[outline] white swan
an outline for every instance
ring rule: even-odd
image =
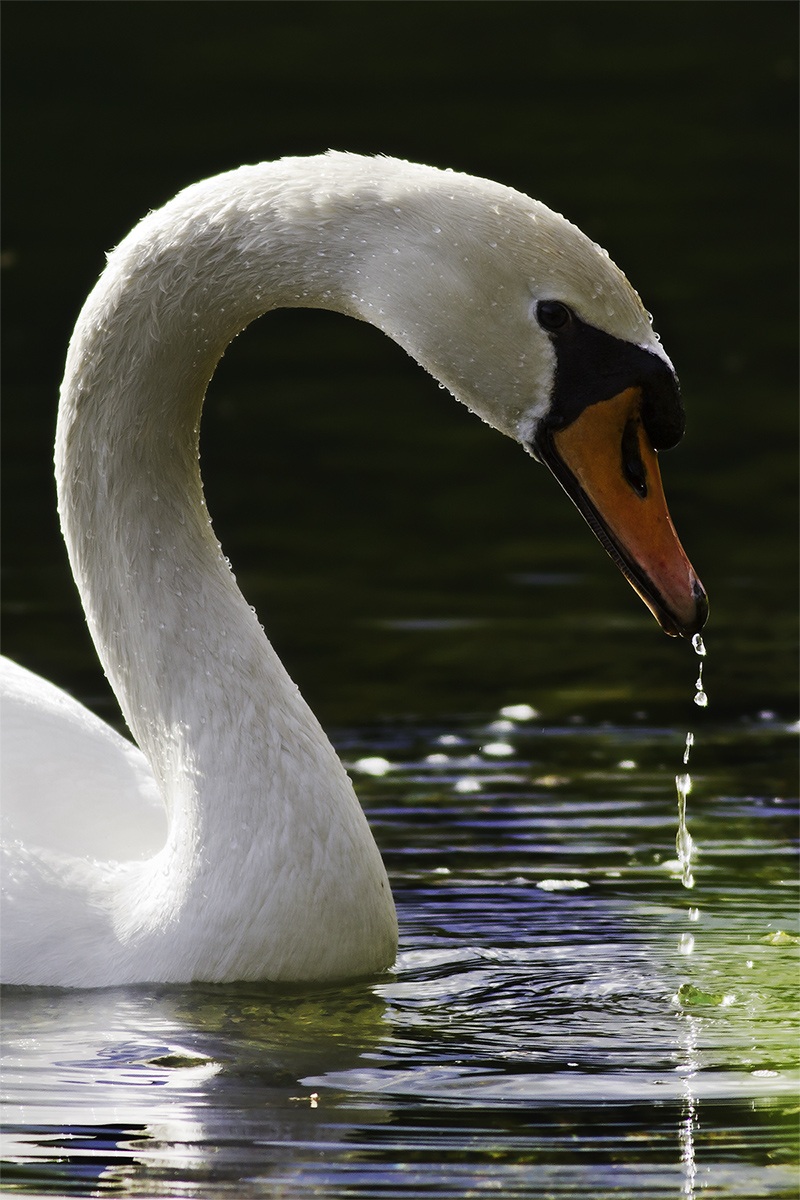
[[[55,459],[62,526],[91,634],[140,752],[54,687],[6,663],[4,812],[10,827],[5,853],[2,970],[5,983],[96,987],[140,981],[327,980],[376,973],[394,962],[397,920],[384,867],[347,775],[243,598],[212,533],[198,469],[198,431],[205,388],[228,342],[256,316],[279,306],[330,308],[370,322],[386,332],[482,418],[547,463],[669,634],[689,634],[703,626],[708,604],[667,517],[654,449],[674,444],[682,433],[682,412],[672,368],[634,291],[605,253],[565,219],[525,196],[496,183],[389,159],[334,153],[241,168],[190,187],[141,222],[114,252],[80,316],[70,345],[59,410]]]

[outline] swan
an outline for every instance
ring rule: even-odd
[[[365,976],[390,968],[397,950],[396,914],[384,865],[346,772],[241,593],[211,527],[198,466],[199,425],[205,389],[228,343],[257,316],[281,306],[333,309],[380,327],[470,409],[549,468],[668,635],[692,635],[707,619],[707,599],[669,521],[656,454],[680,440],[684,421],[675,372],[636,293],[608,255],[572,224],[534,199],[492,181],[388,158],[331,153],[241,167],[189,187],[141,221],[112,253],[77,322],[68,352],[59,406],[55,455],[60,521],[89,628],[136,747],[58,689],[14,663],[4,662],[4,804],[2,974],[4,983],[80,987],[202,980],[330,981]]]

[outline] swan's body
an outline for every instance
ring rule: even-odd
[[[568,222],[532,200],[495,183],[391,160],[333,154],[246,167],[194,186],[143,220],[116,250],[82,311],[70,346],[59,408],[56,467],[62,527],[93,639],[141,754],[48,684],[12,667],[5,729],[16,749],[7,759],[4,808],[11,822],[5,877],[3,980],[12,983],[98,986],[149,980],[320,980],[368,974],[390,966],[396,950],[396,917],[385,870],[349,780],[322,730],[286,673],[238,588],[211,529],[198,468],[198,431],[205,388],[228,342],[259,314],[279,306],[332,308],[378,325],[483,418],[548,462],[669,632],[691,632],[704,622],[704,596],[660,509],[653,520],[658,562],[647,563],[640,517],[661,495],[650,441],[668,443],[680,436],[680,411],[671,368],[635,292],[605,254]],[[605,455],[597,415],[611,424],[614,488],[633,514],[607,520],[608,488],[594,476]],[[591,433],[588,464],[572,446],[585,422]],[[16,780],[36,767],[20,790],[22,821],[14,824]],[[619,484],[619,438],[633,465]]]

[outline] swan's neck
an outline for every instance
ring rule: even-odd
[[[59,416],[57,459],[60,513],[72,565],[98,652],[136,739],[148,755],[175,820],[190,821],[193,839],[218,841],[208,823],[238,819],[230,808],[255,803],[250,788],[240,786],[243,775],[263,781],[272,767],[271,710],[284,704],[292,689],[240,592],[211,529],[198,468],[198,433],[204,391],[217,360],[243,320],[241,300],[226,304],[225,280],[217,278],[220,263],[227,266],[236,244],[231,245],[218,245],[219,264],[198,237],[160,253],[145,245],[150,260],[138,271],[117,255],[87,304],[71,347]],[[187,801],[187,795],[228,797],[226,806]]]
[[[198,431],[205,387],[229,340],[254,317],[275,306],[300,304],[353,311],[354,280],[359,276],[355,204],[342,197],[306,202],[307,211],[275,181],[249,168],[231,175],[222,194],[212,183],[191,190],[148,219],[121,244],[84,309],[71,344],[59,413],[56,454],[60,512],[69,554],[98,653],[135,737],[150,760],[168,806],[170,873],[197,906],[213,891],[220,922],[235,921],[237,911],[267,910],[277,889],[294,930],[286,938],[302,938],[287,890],[294,889],[310,900],[343,914],[354,903],[351,925],[379,928],[382,961],[342,963],[342,974],[387,964],[394,920],[383,869],[348,781],[325,736],[284,670],[239,589],[211,529],[198,468]],[[320,871],[342,895],[314,895]],[[357,306],[373,303],[362,288]],[[240,188],[231,192],[230,180],[239,174]]]

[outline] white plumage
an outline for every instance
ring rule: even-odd
[[[259,314],[281,305],[332,308],[378,325],[488,423],[526,444],[550,405],[555,365],[553,345],[534,317],[537,298],[556,296],[592,325],[666,360],[637,296],[605,253],[566,220],[517,192],[488,181],[387,159],[333,154],[246,167],[190,187],[139,224],[114,252],[81,313],[71,342],[59,408],[56,456],[60,516],[74,574],[97,650],[140,751],[56,689],[12,664],[4,665],[4,812],[7,823],[2,965],[4,982],[88,987],[154,980],[324,980],[369,974],[389,967],[396,951],[397,923],[385,869],[347,775],[241,594],[211,529],[198,468],[198,431],[205,388],[228,342]]]

